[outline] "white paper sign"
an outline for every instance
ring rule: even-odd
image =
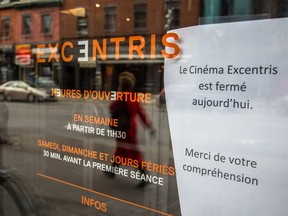
[[[288,46],[288,19],[267,20],[198,26],[174,30],[180,38],[178,45],[182,51],[178,59],[165,59],[165,87],[169,121],[175,162],[178,188],[182,215],[187,216],[194,215],[209,216],[213,215],[230,216],[248,216],[263,215],[284,216],[288,215]]]

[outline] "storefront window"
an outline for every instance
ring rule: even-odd
[[[280,216],[287,215],[287,152],[287,115],[288,95],[287,78],[288,0],[202,0],[136,0],[132,1],[98,0],[81,1],[59,0],[42,1],[0,0],[0,215],[6,216],[17,215],[29,216],[34,215],[99,215],[108,216],[161,215],[172,216],[209,215],[238,216],[249,215]]]

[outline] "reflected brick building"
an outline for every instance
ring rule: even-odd
[[[6,0],[1,2],[0,8],[1,24],[1,82],[13,79],[29,80],[33,74],[37,77],[46,76],[50,77],[63,88],[96,89],[117,89],[117,74],[126,69],[133,71],[137,75],[138,84],[138,90],[158,92],[161,87],[154,83],[160,83],[163,76],[163,57],[159,55],[162,48],[161,37],[168,29],[197,24],[198,14],[198,1],[182,0],[184,1],[146,0],[131,1],[127,0],[120,1],[102,0],[65,1],[57,0],[10,1]],[[54,47],[57,42],[60,48],[63,42],[68,41],[74,42],[77,51],[77,41],[82,40],[90,41],[94,39],[100,40],[121,37],[127,37],[131,35],[137,35],[146,39],[145,47],[149,47],[151,34],[156,35],[156,58],[143,60],[138,58],[131,60],[127,59],[128,45],[128,38],[121,44],[120,59],[116,59],[109,55],[104,62],[100,59],[94,60],[90,58],[85,62],[74,61],[70,62],[58,62],[52,61],[38,64],[36,60],[36,45],[40,43],[48,46],[50,42]],[[26,59],[18,61],[21,57],[15,55],[26,52]],[[111,44],[107,48],[111,53],[116,52]],[[50,53],[49,48],[45,49],[47,60]],[[24,48],[18,46],[24,44]],[[32,56],[29,60],[27,55]]]
[[[60,37],[59,32],[59,21],[60,5],[62,1],[58,0],[45,0],[41,1],[2,1],[0,5],[1,27],[1,41],[0,52],[2,52],[1,57],[1,82],[13,79],[20,79],[31,83],[35,78],[40,76],[45,71],[46,75],[56,80],[57,80],[57,66],[50,62],[43,70],[42,66],[38,65],[35,60],[35,48],[38,43],[48,43],[54,41],[58,41]]]
[[[108,41],[107,46],[108,54],[106,59],[97,58],[95,62],[91,57],[88,62],[80,63],[76,61],[63,64],[63,70],[64,80],[69,80],[65,84],[68,89],[74,86],[81,89],[94,89],[94,88],[106,90],[117,89],[117,76],[124,70],[129,70],[133,72],[137,79],[137,83],[136,87],[138,91],[150,91],[156,94],[162,88],[163,70],[164,59],[161,55],[162,46],[161,39],[168,29],[186,26],[196,25],[199,14],[198,1],[191,1],[187,0],[179,1],[169,1],[161,0],[157,1],[149,0],[139,0],[135,1],[125,0],[121,1],[103,0],[97,0],[89,1],[85,0],[80,2],[76,1],[64,1],[62,8],[63,11],[61,20],[62,40],[67,41],[71,40],[76,42],[79,40],[95,40],[99,41],[101,47],[103,47],[103,40]],[[141,60],[136,54],[134,59],[128,59],[129,45],[129,36],[141,36],[145,44],[144,53],[147,57]],[[149,56],[152,33],[156,38],[156,57],[152,59]],[[108,42],[112,40],[120,40],[121,39],[119,54],[120,58],[115,60],[115,43]],[[170,17],[166,16],[170,10]],[[82,15],[78,15],[82,9]],[[91,46],[89,52],[92,53]],[[101,83],[99,88],[98,83]],[[80,84],[78,80],[82,81]]]
[[[168,30],[201,24],[269,18],[283,17],[288,16],[288,0],[277,0],[273,1],[267,0],[260,1],[246,0],[241,1],[223,0],[137,0],[133,1],[129,0],[114,1],[110,0],[84,0],[80,1],[60,0],[2,0],[0,6],[0,37],[0,65],[1,71],[0,82],[13,79],[19,79],[32,82],[39,77],[46,77],[53,80],[59,87],[64,88],[116,90],[118,85],[117,76],[124,70],[129,70],[133,72],[138,80],[136,86],[138,91],[149,91],[153,93],[159,92],[163,86],[163,69],[164,59],[161,55],[162,45],[161,38]],[[142,59],[136,53],[134,59],[128,58],[130,36],[138,36],[142,38],[132,42],[136,45],[144,41],[145,45],[143,49],[146,58]],[[92,41],[96,39],[102,49],[106,44],[107,54],[106,59],[100,58],[98,54],[97,59],[92,58]],[[63,44],[68,41],[73,44],[73,49],[66,49],[64,54],[76,56],[72,61],[62,61],[60,50]],[[78,41],[87,41],[89,57],[84,61],[78,61],[79,51],[84,46]],[[41,44],[46,47],[42,49],[44,61],[37,64],[36,57],[36,44]],[[49,59],[51,52],[49,44],[56,49],[59,61]],[[152,44],[151,35],[155,38],[155,57],[149,58]],[[120,44],[119,49],[115,48],[116,40]],[[117,51],[120,58],[114,58]]]

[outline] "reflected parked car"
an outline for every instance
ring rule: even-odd
[[[0,86],[0,101],[5,101],[3,100],[9,101],[13,101],[17,100],[32,102],[38,101],[42,101],[46,100],[48,96],[46,92],[44,91],[39,90],[33,87],[22,81],[8,81]]]
[[[47,100],[52,101],[56,101],[57,99],[56,97],[51,94],[52,89],[54,88],[58,88],[58,86],[56,84],[51,78],[47,77],[39,77],[36,82],[35,87],[36,88],[40,90],[41,91],[45,91],[48,96]]]

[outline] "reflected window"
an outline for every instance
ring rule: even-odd
[[[22,18],[22,35],[27,36],[31,35],[31,22],[32,24],[31,16],[29,15],[24,15]]]
[[[104,22],[104,30],[107,32],[115,32],[116,30],[116,16],[117,18],[116,11],[116,7],[112,6],[114,7],[108,7],[104,8],[104,17],[105,15]]]
[[[50,14],[42,14],[41,19],[41,33],[45,35],[47,34],[51,34],[52,33],[51,29],[52,30],[51,28],[52,18]]]
[[[9,38],[10,34],[10,18],[8,17],[6,18],[4,18],[1,22],[1,36],[3,39],[8,38]]]
[[[86,14],[85,17],[77,17],[77,31],[79,35],[87,35],[88,33],[88,18]]]
[[[146,29],[147,25],[147,5],[145,4],[136,4],[138,5],[134,5],[134,27],[136,30],[139,29]]]
[[[173,2],[169,2],[167,5],[166,20],[165,29],[167,30],[171,29],[175,29],[179,27],[180,27],[180,3],[179,1],[175,1]]]

